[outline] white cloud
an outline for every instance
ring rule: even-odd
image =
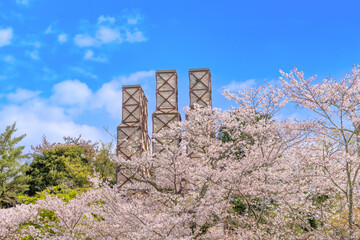
[[[94,56],[94,52],[91,50],[87,50],[85,53],[84,58],[85,60],[89,60],[99,62],[107,62],[107,58],[105,57],[96,57]]]
[[[58,37],[58,42],[63,43],[67,42],[68,38],[67,39],[67,34],[59,34]]]
[[[140,19],[141,20],[142,19],[141,15],[138,14],[134,16],[129,16],[127,19],[127,23],[130,24],[134,25],[138,23]]]
[[[34,60],[38,60],[40,59],[38,50],[33,50],[35,51],[26,51],[26,54],[31,58]]]
[[[39,91],[33,91],[25,89],[18,88],[15,93],[10,93],[6,95],[6,99],[7,97],[8,101],[15,102],[22,102],[33,99],[38,96],[41,92]]]
[[[95,94],[94,100],[95,99],[97,100],[93,102],[93,107],[96,108],[104,108],[106,109],[108,113],[110,113],[112,117],[119,119],[121,119],[122,100],[122,87],[121,83],[115,80],[112,81],[104,84],[101,87]]]
[[[149,71],[142,71],[136,72],[128,76],[124,76],[114,77],[112,81],[103,84],[97,91],[93,91],[84,83],[77,80],[69,80],[58,83],[53,88],[53,94],[51,97],[51,102],[67,106],[77,106],[91,110],[92,109],[100,109],[104,108],[114,119],[121,119],[121,112],[122,84],[134,84],[139,83],[155,75],[155,71],[151,70]]]
[[[102,44],[113,43],[113,42],[117,43],[121,43],[122,42],[122,38],[119,29],[116,29],[105,26],[101,26],[96,32],[96,37],[100,42]]]
[[[29,0],[16,0],[16,3],[19,5],[28,5],[29,4]]]
[[[248,89],[256,85],[256,80],[254,79],[250,79],[243,82],[239,82],[233,81],[229,84],[225,86],[223,86],[224,89],[228,89],[230,91],[236,91],[241,90]]]
[[[155,71],[151,70],[149,71],[142,71],[136,72],[128,76],[119,76],[114,78],[113,80],[120,82],[123,84],[134,84],[142,81],[147,78],[156,76],[155,75]]]
[[[15,63],[15,58],[13,56],[9,55],[8,55],[4,57],[3,60],[8,63],[12,63],[11,64]]]
[[[83,83],[78,80],[67,80],[54,85],[53,90],[52,100],[57,103],[67,105],[83,105],[87,103],[90,99],[92,94],[92,92],[88,86],[84,83]]]
[[[155,74],[155,71],[151,70],[149,71],[142,71],[136,72],[128,76],[122,76],[114,77],[113,80],[107,83],[103,84],[101,88],[94,94],[94,101],[92,105],[93,108],[105,108],[110,115],[116,119],[121,119],[122,99],[122,84],[138,84],[144,81],[150,77],[154,78]]]
[[[98,24],[107,23],[113,24],[115,23],[115,19],[114,17],[106,16],[101,15],[98,19]]]
[[[0,29],[0,47],[7,46],[5,45],[10,45],[11,43],[11,41],[13,37],[13,32],[12,28],[9,27],[9,28]]]
[[[74,39],[74,43],[78,46],[81,47],[85,47],[100,46],[100,45],[113,43],[120,44],[123,40],[120,33],[119,29],[115,28],[111,28],[106,26],[102,26],[100,27],[99,27],[95,34],[95,37],[85,34],[77,34]]]
[[[18,134],[26,133],[27,136],[22,143],[27,145],[27,150],[30,150],[31,145],[41,144],[41,137],[45,134],[50,142],[61,141],[64,136],[71,136],[75,137],[81,135],[86,139],[97,141],[100,139],[106,141],[110,140],[110,137],[102,130],[101,126],[93,126],[86,122],[87,117],[96,114],[96,121],[108,118],[120,121],[121,117],[122,101],[122,84],[127,83],[143,83],[150,77],[154,77],[154,71],[140,71],[127,76],[118,77],[114,78],[109,82],[104,83],[99,89],[91,90],[87,84],[78,80],[67,80],[59,83],[53,86],[52,95],[46,98],[40,96],[41,91],[35,91],[24,89],[19,89],[4,96],[8,101],[8,105],[0,106],[0,130],[17,121]],[[77,119],[82,119],[80,124]],[[93,119],[87,122],[95,121]]]
[[[88,47],[97,45],[97,41],[95,39],[88,35],[84,34],[77,34],[74,39],[74,42],[77,46],[82,47]]]
[[[10,125],[15,122],[17,122],[18,134],[26,133],[27,135],[21,143],[26,145],[26,150],[30,150],[30,146],[33,145],[40,144],[43,135],[45,135],[50,142],[60,142],[64,136],[69,136],[76,137],[81,134],[85,139],[96,141],[105,137],[102,133],[102,131],[95,127],[84,124],[77,124],[66,114],[63,108],[51,105],[48,104],[46,100],[37,98],[20,104],[15,104],[9,105],[0,110],[0,115],[3,116],[0,120],[0,125],[1,129],[5,129],[5,126]]]
[[[61,141],[64,136],[69,136],[76,137],[81,134],[85,139],[96,141],[107,137],[101,129],[87,124],[79,124],[75,122],[72,116],[67,113],[67,108],[60,106],[58,102],[53,102],[54,95],[47,99],[41,98],[39,97],[40,91],[34,91],[23,89],[17,89],[15,92],[7,94],[6,97],[10,103],[10,104],[0,109],[0,115],[3,116],[0,120],[0,128],[5,130],[5,126],[17,122],[18,134],[27,133],[27,137],[21,143],[27,145],[26,150],[30,150],[30,145],[35,145],[40,143],[43,135],[47,137],[50,142]],[[63,82],[63,86],[66,85],[67,81]],[[60,87],[56,90],[65,90]],[[58,94],[59,92],[53,93]]]
[[[93,58],[94,54],[95,53],[91,50],[90,50],[86,51],[86,52],[84,56],[84,59],[88,60],[92,58]]]
[[[131,23],[125,24],[115,24],[115,17],[105,16],[101,15],[98,19],[97,24],[93,26],[93,30],[88,33],[84,33],[75,35],[74,42],[76,46],[83,47],[98,47],[102,45],[109,44],[120,44],[125,41],[130,43],[146,41],[147,40],[144,36],[142,32],[136,28],[130,25],[135,25],[140,18],[140,15],[126,20]]]
[[[126,33],[126,41],[131,43],[136,42],[142,42],[148,40],[142,35],[144,34],[140,31],[136,31],[132,33],[128,31]]]

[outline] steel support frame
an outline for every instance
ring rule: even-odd
[[[133,157],[139,157],[144,151],[150,151],[150,139],[148,135],[147,120],[147,99],[140,85],[124,85],[122,89],[122,122],[117,128],[117,156],[129,161]],[[118,165],[116,169],[116,182],[121,186],[127,182],[131,182],[131,174],[122,166]]]
[[[211,74],[209,69],[207,68],[201,68],[197,69],[190,69],[189,72],[189,85],[190,107],[194,108],[193,107],[194,103],[196,103],[203,107],[205,107],[212,106],[212,102],[211,79]]]
[[[153,124],[153,134],[159,133],[163,129],[169,128],[169,125],[178,121],[181,121],[181,117],[178,111],[178,95],[177,80],[178,82],[177,74],[175,70],[160,70],[156,72],[156,111],[152,114]],[[178,139],[167,139],[163,137],[161,138],[157,137],[153,137],[152,141],[153,147],[153,153],[160,153],[164,151],[164,145],[179,144],[180,140]]]
[[[212,101],[211,78],[211,74],[209,68],[200,68],[196,69],[189,69],[189,86],[190,108],[194,110],[194,104],[196,103],[200,105],[200,107],[212,107]],[[199,158],[199,156],[194,150],[191,146],[187,146],[187,151],[188,155],[192,158]],[[216,133],[212,133],[211,136],[214,137]],[[188,120],[188,115],[187,118]]]

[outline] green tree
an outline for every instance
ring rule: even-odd
[[[95,159],[93,163],[94,169],[99,175],[100,179],[102,179],[110,181],[110,183],[115,184],[116,180],[116,163],[110,159],[114,156],[113,148],[113,144],[112,143],[104,144],[106,143],[101,143],[101,147],[100,149],[97,153]]]
[[[75,188],[87,188],[91,186],[91,184],[88,179],[89,176],[93,176],[95,170],[101,179],[113,181],[115,180],[115,163],[111,162],[112,152],[112,145],[103,143],[100,149],[97,143],[93,143],[90,141],[82,140],[81,136],[77,138],[66,137],[64,143],[49,143],[44,136],[42,145],[31,148],[34,150],[33,159],[26,174],[30,177],[29,184],[29,191],[26,193],[31,196],[48,188],[62,184],[72,189]]]
[[[0,208],[13,207],[16,203],[16,196],[22,193],[28,189],[28,185],[26,184],[28,177],[24,173],[28,167],[22,161],[30,157],[24,153],[23,155],[24,146],[16,146],[25,136],[25,134],[18,137],[14,137],[13,134],[17,131],[15,122],[13,125],[6,127],[5,132],[1,133],[0,138]]]
[[[40,153],[35,153],[33,156],[33,161],[30,165],[26,173],[30,177],[29,182],[29,189],[27,193],[31,196],[46,189],[46,188],[63,184],[70,188],[83,187],[88,187],[92,184],[88,181],[88,176],[92,174],[92,169],[89,163],[89,156],[85,154],[85,149],[75,145],[69,145],[67,146],[59,146],[49,149],[45,149]]]

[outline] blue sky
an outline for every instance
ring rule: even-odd
[[[188,69],[208,67],[212,72],[213,106],[225,109],[232,105],[221,96],[223,86],[235,90],[254,86],[279,79],[279,68],[287,72],[296,66],[308,76],[316,74],[321,78],[330,77],[339,78],[351,70],[353,64],[359,64],[360,36],[358,12],[360,1],[226,1],[211,1],[107,0],[103,1],[87,0],[0,0],[0,130],[16,121],[20,133],[28,133],[23,143],[28,147],[40,143],[42,135],[46,135],[50,141],[60,141],[63,136],[75,136],[82,134],[86,139],[110,141],[111,137],[103,130],[104,126],[114,133],[121,120],[121,85],[126,84],[142,84],[149,101],[149,116],[155,111],[155,70],[176,69],[179,77],[179,110],[188,105]]]

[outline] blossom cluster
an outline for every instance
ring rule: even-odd
[[[225,98],[236,101],[238,107],[225,111],[209,108],[184,109],[188,119],[174,125],[158,134],[166,138],[182,139],[179,143],[166,145],[161,153],[146,153],[129,161],[119,158],[114,159],[130,180],[126,184],[112,185],[93,179],[93,188],[66,202],[55,196],[48,196],[34,204],[20,205],[14,208],[0,210],[0,239],[18,239],[22,237],[61,239],[306,239],[355,239],[360,237],[359,192],[360,152],[360,84],[359,80],[360,70],[356,68],[339,82],[330,78],[315,84],[316,78],[305,79],[304,74],[296,69],[289,73],[282,72],[281,87],[264,86],[234,93],[224,92]],[[306,120],[280,119],[275,116],[290,101],[312,112],[315,118]]]

